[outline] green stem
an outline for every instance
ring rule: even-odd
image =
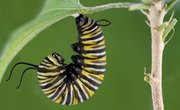
[[[84,7],[79,10],[80,13],[87,14],[98,13],[96,12],[104,11],[109,9],[118,8],[130,8],[130,7],[141,3],[134,3],[122,2],[124,3],[120,2],[118,3],[111,3],[103,5],[92,7]]]

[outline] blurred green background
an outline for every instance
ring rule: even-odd
[[[17,62],[24,61],[36,64],[39,64],[45,56],[53,52],[58,52],[66,59],[66,63],[71,62],[71,55],[75,54],[70,47],[71,44],[77,41],[77,32],[73,16],[69,17],[58,22],[39,34],[39,35],[24,47],[14,59],[9,66],[0,86],[0,110],[99,110],[152,110],[150,86],[143,81],[144,74],[143,73],[143,68],[147,67],[148,72],[150,72],[151,58],[151,49],[150,45],[151,41],[149,28],[145,23],[146,17],[138,11],[132,12],[127,11],[127,9],[112,9],[106,11],[94,14],[88,16],[94,19],[99,19],[104,18],[111,21],[112,25],[103,28],[106,40],[107,48],[108,63],[104,81],[100,88],[93,97],[83,103],[73,106],[63,106],[50,101],[41,91],[36,76],[36,71],[29,71],[24,78],[21,88],[17,90],[15,89],[20,80],[20,76],[25,67],[26,66],[18,66],[14,72],[12,79],[8,82],[5,81],[9,74],[11,67]],[[180,67],[180,26],[179,22],[176,26],[176,31],[173,39],[169,43],[164,50],[163,77],[163,86],[165,110],[180,110]],[[44,0],[0,0],[0,50],[13,30],[34,18],[43,6]],[[86,6],[93,6],[111,2],[117,2],[120,0],[81,0],[81,3]],[[175,16],[180,22],[180,3],[178,3],[174,9],[175,11]],[[166,18],[167,20],[170,15],[170,12]],[[131,1],[135,3],[139,1]]]

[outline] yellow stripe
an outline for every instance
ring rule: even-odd
[[[78,101],[74,96],[73,105],[78,104]]]
[[[89,27],[91,27],[92,25],[94,25],[95,21],[91,20],[88,21],[88,23],[85,25],[82,26],[83,29],[81,30],[83,31],[89,28]],[[92,22],[93,22],[93,23]],[[92,23],[92,24],[91,23]],[[91,24],[91,25],[90,25]]]
[[[44,82],[52,80],[54,78],[46,78],[44,79],[40,79],[39,81],[40,83],[44,83]],[[39,77],[38,76],[38,78],[39,78]]]
[[[90,96],[91,97],[94,93],[94,91],[90,90],[88,87],[84,86],[87,90]],[[82,80],[83,80],[83,79],[82,78]]]
[[[50,55],[46,56],[50,59],[48,60],[51,60],[55,65],[60,66],[58,62]]]
[[[90,30],[82,32],[84,33],[82,34],[88,34],[88,33],[92,35],[93,34],[97,33],[97,32],[101,31],[101,28],[99,27],[96,29],[94,29],[94,28]]]
[[[52,66],[48,67],[41,65],[39,65],[39,68],[44,68],[50,70],[56,69],[58,66]]]
[[[60,72],[54,72],[42,73],[38,72],[39,75],[44,76],[55,76],[60,74]]]
[[[98,59],[84,59],[84,63],[86,64],[90,64],[94,62],[95,64],[97,60],[97,62],[100,61],[106,61],[106,56],[103,57]]]
[[[55,88],[44,92],[44,94],[49,94],[55,91],[57,89]]]
[[[47,79],[47,77],[46,76],[42,76],[38,75],[37,77],[40,79]]]
[[[97,58],[99,56],[96,56],[88,54],[82,54],[83,57],[93,58]]]
[[[56,103],[60,103],[61,102],[63,98],[62,97],[63,96],[68,92],[67,87],[66,87],[64,92],[60,95],[60,97],[57,97],[59,98],[55,100]]]
[[[59,95],[61,96],[57,98],[59,99],[55,100],[56,103],[60,103],[62,99],[62,95]]]
[[[91,97],[94,93],[95,92],[86,87]],[[90,85],[85,81],[87,80],[81,79],[83,82],[84,83],[90,86],[91,87],[91,85]]]
[[[101,48],[106,46],[102,45],[98,45],[100,44],[96,45],[84,45],[83,49],[86,50],[93,50],[97,48]]]
[[[94,27],[93,29],[89,30],[83,32],[83,34],[93,34],[98,32],[101,31],[100,27]]]
[[[78,96],[77,89],[78,89],[75,84],[73,84],[74,89],[74,93],[75,91],[76,95],[74,95],[74,98],[73,103],[74,105],[79,103],[77,98]]]
[[[88,35],[81,36],[81,39],[85,39],[95,37],[103,32],[101,30],[99,27],[96,31],[91,32],[91,30],[89,31],[82,32],[85,34],[87,34]],[[90,31],[91,33],[89,33]],[[90,34],[88,34],[86,33],[88,33]]]
[[[93,74],[84,70],[82,70],[82,74],[86,75],[90,75],[89,74],[93,76],[99,78],[97,79],[103,80],[104,78],[104,74],[100,74],[100,75]]]

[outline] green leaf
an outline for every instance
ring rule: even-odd
[[[20,50],[30,41],[39,33],[50,26],[51,25],[62,19],[71,15],[78,12],[76,11],[81,8],[82,8],[82,6],[79,2],[79,0],[46,0],[45,4],[42,10],[37,17],[23,26],[14,31],[6,43],[6,44],[1,52],[0,57],[0,82],[2,79],[3,75],[5,72],[7,67],[11,61]]]
[[[177,19],[174,18],[168,25],[165,29],[165,31],[163,33],[163,40],[165,41],[166,38],[171,31],[173,29],[177,22]]]
[[[157,30],[161,32],[162,31],[168,26],[169,22],[164,22],[164,23],[160,25],[157,29]]]
[[[166,7],[165,10],[168,11],[173,7],[174,7],[175,4],[180,1],[180,0],[172,0],[168,2]]]

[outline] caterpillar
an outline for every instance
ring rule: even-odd
[[[71,63],[67,65],[64,63],[65,61],[63,57],[57,53],[55,52],[45,57],[42,62],[38,65],[31,64],[26,62],[19,62],[14,65],[11,70],[9,78],[6,80],[10,79],[14,69],[17,65],[22,64],[30,66],[23,71],[20,82],[17,88],[19,88],[21,84],[21,82],[26,71],[33,69],[37,70],[37,77],[41,88],[44,94],[50,99],[56,103],[58,103],[64,105],[74,105],[83,102],[93,96],[94,92],[98,89],[104,78],[104,74],[106,69],[106,48],[104,36],[102,30],[100,26],[105,26],[110,24],[110,22],[104,19],[96,21],[84,15],[80,14],[75,18],[78,34],[78,42],[75,43],[71,45],[72,49],[78,54],[76,55],[72,55],[71,60],[72,58],[72,63]],[[100,24],[97,23],[100,21],[105,21],[109,23],[109,24],[104,25]]]

